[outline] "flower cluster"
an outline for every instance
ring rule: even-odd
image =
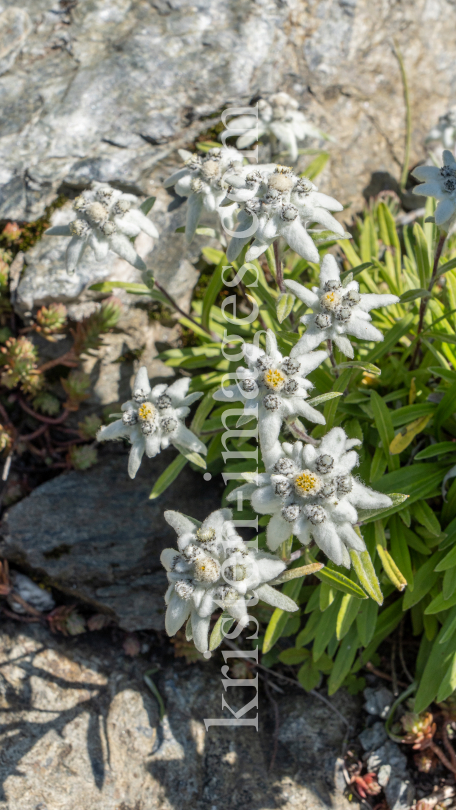
[[[446,148],[443,152],[443,166],[439,168],[435,166],[419,166],[411,173],[422,183],[413,188],[413,192],[418,195],[434,197],[439,201],[435,212],[435,222],[439,227],[448,232],[456,220],[456,161],[454,155]]]
[[[236,259],[243,247],[247,244],[254,232],[256,238],[246,254],[246,261],[252,261],[257,258],[280,236],[284,237],[288,245],[301,256],[309,261],[319,263],[319,256],[317,248],[307,229],[307,224],[316,223],[341,237],[345,232],[344,228],[333,216],[330,212],[342,211],[343,207],[337,200],[318,191],[316,186],[308,179],[296,175],[290,167],[273,164],[269,165],[259,165],[249,170],[226,175],[226,180],[230,185],[229,199],[238,203],[240,208],[236,232],[228,246],[227,257],[229,261]]]
[[[313,540],[334,563],[350,567],[349,548],[362,553],[366,548],[364,541],[353,527],[358,521],[357,509],[387,508],[393,504],[388,496],[374,491],[364,485],[352,475],[352,470],[358,463],[358,455],[352,448],[361,443],[356,439],[349,439],[342,428],[333,428],[323,438],[318,448],[298,442],[281,444],[280,456],[267,473],[257,475],[257,484],[249,483],[231,492],[228,500],[235,500],[239,491],[250,500],[256,512],[273,515],[267,527],[267,545],[273,552],[293,534],[306,546]]]
[[[201,524],[175,511],[165,511],[165,519],[176,530],[178,537],[178,550],[166,549],[162,552],[161,561],[167,572],[169,586],[165,598],[167,606],[165,625],[168,635],[174,635],[189,618],[186,637],[193,637],[196,648],[202,652],[208,652],[208,633],[212,614],[221,608],[239,621],[247,622],[248,602],[251,597],[257,596],[267,603],[285,610],[297,610],[297,605],[289,598],[277,591],[270,584],[285,570],[285,563],[272,555],[249,547],[236,532],[230,509],[221,509],[214,512]]]
[[[242,402],[244,406],[244,417],[258,417],[260,442],[264,460],[274,449],[284,420],[295,415],[301,416],[314,423],[325,424],[325,420],[322,414],[305,401],[313,385],[305,376],[317,368],[327,357],[327,352],[323,351],[304,353],[284,358],[278,350],[276,338],[272,330],[268,330],[266,338],[266,351],[252,344],[243,344],[243,352],[248,368],[241,367],[237,369],[238,382],[234,385],[221,389],[214,394],[214,399],[223,402]]]
[[[124,193],[106,184],[93,181],[90,189],[84,191],[74,200],[73,207],[76,212],[76,219],[68,225],[51,227],[45,233],[50,235],[71,237],[66,253],[66,268],[69,273],[74,273],[87,246],[91,247],[98,262],[105,259],[109,249],[140,270],[146,270],[145,264],[139,256],[130,240],[138,235],[142,231],[154,238],[158,238],[158,232],[154,224],[140,209],[133,207],[138,199],[133,195]]]
[[[184,167],[173,173],[164,183],[165,188],[174,186],[176,192],[179,196],[188,197],[188,203],[185,233],[189,244],[194,236],[200,220],[203,209],[209,212],[218,212],[220,216],[227,213],[226,209],[222,213],[220,206],[227,196],[229,185],[225,179],[226,172],[234,170],[242,171],[242,155],[232,148],[213,148],[203,156],[191,153],[184,150],[179,150],[179,154],[184,161]]]
[[[320,286],[309,289],[294,281],[286,281],[285,283],[289,290],[312,309],[312,313],[303,316],[300,321],[307,326],[306,332],[290,353],[292,358],[316,348],[321,342],[331,340],[349,359],[354,357],[353,347],[346,335],[350,334],[359,339],[378,342],[383,340],[383,334],[371,324],[370,310],[399,302],[397,295],[385,294],[360,294],[358,282],[351,280],[345,284],[341,283],[340,270],[334,256],[327,254],[323,260],[320,272]]]
[[[128,471],[131,478],[135,477],[145,452],[150,459],[172,444],[179,450],[193,451],[205,454],[207,449],[203,442],[185,426],[184,420],[190,411],[189,406],[203,395],[199,392],[187,395],[190,382],[190,377],[180,378],[170,385],[160,384],[151,389],[146,367],[141,367],[136,375],[132,392],[132,399],[122,405],[122,418],[102,427],[97,434],[98,441],[114,440],[125,438],[132,444],[129,458]]]
[[[298,154],[297,142],[308,138],[321,138],[326,136],[306,119],[305,115],[298,109],[298,102],[285,92],[270,95],[269,100],[260,99],[257,106],[258,112],[258,117],[253,113],[234,118],[230,121],[230,129],[238,131],[247,130],[237,140],[236,145],[238,149],[243,149],[251,145],[265,135],[277,139],[281,147],[288,152],[290,158],[293,162],[297,160]]]

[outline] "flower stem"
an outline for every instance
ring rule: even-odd
[[[327,342],[327,348],[329,355],[330,360],[333,368],[334,369],[336,378],[340,377],[339,376],[339,373],[334,355],[332,339],[328,339]]]
[[[287,427],[289,428],[293,436],[298,439],[314,446],[319,446],[319,441],[308,435],[297,417],[293,417],[292,419],[286,422]]]
[[[185,312],[176,302],[172,297],[166,290],[159,282],[155,280],[154,285],[167,299],[173,308],[184,317],[191,322],[200,329],[202,329],[212,338],[215,336],[209,330],[201,324],[198,324],[191,315]]]
[[[293,534],[288,539],[281,544],[280,549],[280,556],[282,560],[286,563],[290,562],[291,553],[293,541]]]
[[[276,239],[273,244],[274,248],[274,254],[276,269],[276,279],[279,289],[282,293],[286,291],[283,278],[283,269],[279,254],[279,241],[280,240]]]
[[[421,350],[421,334],[423,329],[428,300],[427,298],[422,298],[420,303],[418,327],[417,332],[418,341],[417,341],[410,365],[410,370],[413,370]],[[428,287],[428,292],[431,293],[438,274],[438,268],[439,262],[443,249],[447,235],[446,231],[440,234],[435,253],[433,268],[431,278]]]

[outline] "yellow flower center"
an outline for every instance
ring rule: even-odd
[[[141,405],[138,410],[138,416],[141,421],[154,421],[156,417],[156,409],[152,403],[146,402]]]
[[[326,309],[333,310],[340,304],[341,300],[341,296],[337,292],[333,291],[329,291],[321,297],[320,302],[322,307]]]
[[[277,391],[282,389],[286,381],[286,377],[282,372],[277,369],[270,369],[265,372],[264,377],[264,382],[266,386],[270,389]]]
[[[298,495],[305,497],[315,495],[320,490],[322,483],[320,478],[314,473],[308,470],[304,470],[298,474],[298,475],[295,479],[295,489]]]

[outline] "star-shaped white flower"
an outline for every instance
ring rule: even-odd
[[[170,385],[160,384],[151,389],[146,367],[139,368],[134,383],[132,393],[133,398],[121,406],[123,417],[99,429],[97,436],[98,441],[114,440],[125,438],[129,440],[132,446],[129,457],[128,471],[131,478],[135,477],[140,466],[144,451],[150,459],[172,444],[179,450],[183,448],[190,451],[206,454],[207,446],[185,426],[184,420],[190,411],[189,406],[203,395],[200,391],[187,395],[190,382],[190,377],[180,378]]]
[[[320,271],[320,286],[309,289],[295,281],[285,280],[285,286],[311,309],[313,313],[304,315],[301,320],[307,327],[305,333],[291,351],[290,357],[313,350],[323,341],[332,340],[348,358],[354,358],[354,351],[347,334],[352,335],[359,339],[378,342],[384,339],[382,332],[372,325],[369,310],[391,305],[400,301],[397,296],[389,294],[359,294],[359,284],[354,280],[344,286],[340,279],[340,271],[335,257],[328,253],[323,260]]]
[[[285,569],[285,562],[268,553],[249,548],[238,534],[232,521],[232,512],[228,509],[221,509],[214,512],[201,524],[175,511],[166,511],[164,515],[168,523],[176,530],[178,549],[165,549],[161,555],[161,561],[167,572],[168,580],[170,584],[165,596],[167,606],[165,625],[168,635],[173,636],[190,616],[192,636],[196,647],[201,652],[208,651],[208,636],[211,617],[215,611],[222,609],[239,621],[247,621],[248,607],[246,603],[254,595],[271,605],[290,611],[297,610],[297,606],[291,599],[267,584],[277,578]]]
[[[328,356],[326,351],[295,353],[293,358],[285,357],[278,351],[276,338],[272,331],[268,329],[266,339],[266,351],[252,344],[244,344],[243,351],[248,368],[240,367],[236,371],[238,383],[221,389],[214,394],[214,399],[223,402],[241,402],[244,406],[244,417],[257,417],[261,447],[264,459],[274,450],[280,431],[283,420],[292,416],[301,416],[314,423],[325,424],[325,417],[305,401],[313,385],[305,376],[316,369]]]
[[[413,193],[418,195],[434,197],[439,201],[435,212],[435,224],[448,232],[456,220],[456,161],[454,155],[446,148],[443,152],[443,159],[444,165],[440,168],[433,166],[418,166],[411,174],[423,183],[413,188]]]
[[[140,270],[145,270],[146,266],[137,253],[130,239],[136,237],[142,231],[154,238],[158,238],[159,234],[154,224],[140,209],[133,207],[137,200],[133,195],[123,193],[105,184],[93,181],[91,189],[85,191],[75,199],[73,206],[78,217],[68,225],[50,227],[44,235],[71,236],[66,253],[66,264],[67,272],[74,273],[87,246],[91,247],[98,262],[105,259],[109,249]]]
[[[386,495],[371,490],[352,475],[352,470],[358,463],[358,454],[351,448],[361,443],[356,439],[348,439],[342,428],[333,428],[323,438],[319,446],[304,445],[300,442],[282,444],[282,455],[267,473],[257,475],[257,484],[249,483],[232,491],[227,499],[235,501],[240,490],[244,498],[250,497],[252,506],[258,513],[273,515],[267,527],[267,543],[269,548],[274,551],[293,534],[306,546],[313,540],[335,564],[350,567],[349,548],[360,552],[365,550],[365,543],[353,528],[358,520],[357,508],[369,509],[386,508],[392,505],[391,499]]]
[[[190,153],[185,150],[179,150],[179,154],[185,162],[184,167],[173,173],[164,183],[165,189],[173,185],[177,194],[183,197],[188,197],[188,203],[185,233],[187,241],[191,242],[199,223],[203,209],[209,212],[219,211],[220,216],[225,216],[229,211],[220,211],[219,207],[226,197],[229,186],[225,181],[224,176],[227,171],[235,170],[239,171],[242,167],[242,155],[233,148],[214,148],[202,156]]]
[[[229,199],[237,201],[242,208],[238,216],[237,235],[233,237],[228,247],[227,256],[229,261],[234,260],[251,237],[255,225],[255,239],[246,255],[246,261],[252,261],[260,256],[279,236],[283,236],[290,248],[309,261],[319,263],[319,252],[306,226],[313,222],[341,236],[345,234],[344,226],[332,216],[331,211],[342,211],[343,207],[337,200],[318,191],[316,186],[305,178],[295,175],[291,168],[275,164],[253,167],[247,172],[227,174],[226,179],[232,186],[229,193]]]
[[[230,129],[237,130],[247,130],[237,140],[236,145],[238,149],[244,149],[258,140],[264,135],[273,135],[278,141],[282,148],[288,152],[292,161],[296,161],[298,156],[298,149],[297,142],[308,138],[319,138],[326,137],[321,131],[309,122],[304,114],[298,108],[298,102],[285,92],[280,92],[269,97],[269,102],[261,98],[258,103],[258,119],[252,110],[252,115],[247,114],[230,120]]]

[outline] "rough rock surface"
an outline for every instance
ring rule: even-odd
[[[136,659],[126,657],[108,631],[71,639],[54,636],[38,625],[20,626],[3,623],[0,639],[0,705],[2,757],[0,767],[0,810],[141,810],[267,810],[278,807],[282,810],[347,810],[358,807],[344,797],[334,777],[346,727],[331,709],[298,689],[283,695],[274,693],[278,706],[280,722],[275,766],[267,773],[274,746],[273,711],[260,684],[259,703],[259,729],[213,727],[206,733],[203,719],[230,716],[222,713],[221,659],[188,667],[154,646]],[[228,703],[237,710],[255,695],[252,687],[237,687],[225,693]],[[142,676],[158,665],[160,671],[150,675],[164,699],[166,715],[160,723],[157,703]],[[357,701],[340,691],[331,701],[346,717],[357,711]]]
[[[317,125],[337,139],[329,147],[333,158],[322,182],[327,192],[357,202],[373,171],[398,172],[403,153],[404,109],[398,64],[390,43],[395,39],[402,52],[408,73],[414,125],[413,160],[421,156],[423,137],[454,101],[456,84],[454,0],[254,0],[199,0],[194,5],[178,0],[37,0],[1,0],[0,13],[0,97],[3,114],[0,136],[0,217],[36,219],[61,187],[83,187],[92,178],[114,181],[131,190],[151,194],[166,172],[163,163],[179,143],[192,143],[195,133],[214,123],[202,119],[224,108],[282,88],[292,92]]]
[[[166,589],[166,576],[159,560],[162,549],[169,546],[175,547],[176,535],[163,518],[164,509],[176,508],[201,520],[220,505],[220,493],[217,484],[206,482],[187,467],[180,474],[173,485],[157,500],[148,499],[153,483],[172,460],[173,452],[163,452],[154,460],[145,459],[134,482],[127,476],[127,455],[118,445],[112,445],[101,450],[101,462],[86,472],[75,471],[55,478],[34,490],[30,495],[8,511],[1,527],[0,555],[65,592],[113,615],[124,630],[152,628],[158,630],[164,627],[164,593]]]

